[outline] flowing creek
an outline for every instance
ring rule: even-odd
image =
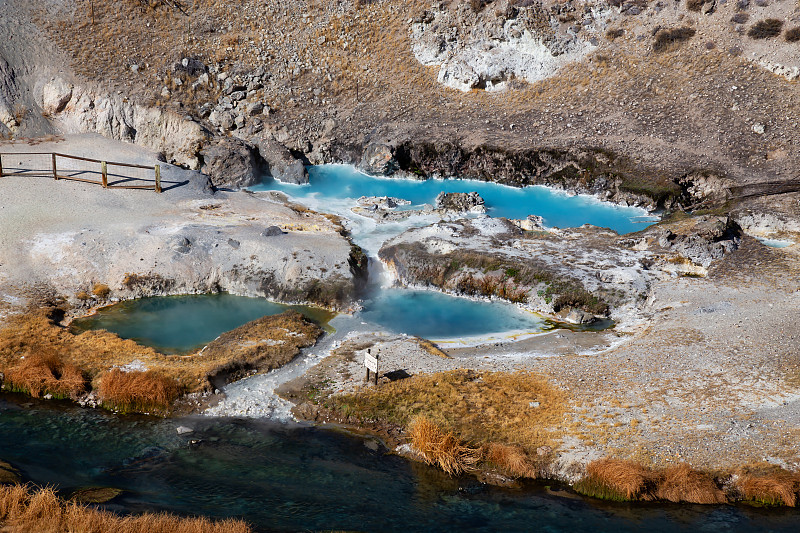
[[[185,515],[240,516],[262,531],[354,530],[363,531],[521,531],[553,533],[579,531],[616,532],[638,531],[779,532],[797,531],[800,520],[795,509],[763,510],[739,506],[710,506],[647,504],[618,504],[587,500],[533,482],[517,490],[489,487],[469,478],[450,478],[438,470],[391,455],[375,440],[306,426],[265,421],[206,418],[167,420],[131,416],[121,417],[101,411],[7,395],[0,399],[0,456],[17,466],[27,480],[55,485],[65,493],[81,487],[111,486],[126,491],[105,507],[121,513],[163,510]],[[194,428],[192,433],[177,435],[178,425]]]
[[[126,491],[105,507],[122,513],[161,510],[184,514],[243,517],[261,531],[336,530],[399,531],[686,531],[797,531],[800,518],[793,509],[763,510],[746,507],[608,503],[589,500],[535,482],[514,490],[486,486],[470,478],[450,478],[436,469],[388,454],[377,440],[290,422],[287,403],[272,394],[274,386],[304,372],[349,331],[374,327],[436,339],[514,331],[541,331],[550,327],[543,319],[510,304],[457,298],[435,292],[393,288],[375,260],[370,292],[356,316],[331,316],[318,309],[277,304],[258,299],[221,295],[152,298],[115,305],[74,324],[79,329],[105,328],[166,351],[181,353],[196,349],[223,332],[255,318],[293,307],[329,330],[319,345],[280,370],[228,386],[225,393],[264,392],[264,404],[253,419],[205,417],[166,420],[129,416],[123,417],[55,402],[42,402],[8,394],[0,398],[0,458],[17,466],[27,481],[55,485],[63,491],[92,486],[113,486]],[[530,214],[543,215],[546,225],[575,226],[587,223],[610,227],[622,233],[642,229],[655,220],[641,210],[607,205],[589,197],[570,196],[539,187],[518,189],[477,182],[454,180],[424,182],[370,178],[346,166],[312,167],[310,186],[291,186],[268,181],[257,189],[281,191],[310,208],[343,216],[355,242],[374,257],[382,242],[410,227],[434,223],[439,217],[416,216],[400,223],[380,224],[349,212],[359,195],[389,195],[413,201],[411,208],[433,201],[438,191],[479,192],[486,200],[490,215],[523,218]],[[191,433],[178,435],[176,428],[181,425],[193,428]],[[181,325],[174,331],[161,329],[167,321]],[[161,320],[167,312],[174,320]]]

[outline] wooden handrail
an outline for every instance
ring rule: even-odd
[[[64,179],[99,184],[106,188],[151,189],[159,193],[163,192],[161,181],[161,169],[159,164],[152,166],[100,160],[55,152],[0,152],[0,177],[12,175],[4,171],[2,160],[3,156],[51,156],[51,174],[54,180]],[[108,185],[108,166],[145,169],[154,171],[154,185],[143,186],[132,186]],[[72,176],[59,176],[58,172],[57,161],[57,157],[100,164],[101,181],[97,181],[89,180]],[[130,179],[135,180],[147,181],[140,178],[130,177]]]

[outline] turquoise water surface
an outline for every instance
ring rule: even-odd
[[[104,329],[113,332],[126,339],[132,339],[143,345],[150,346],[163,353],[184,353],[201,348],[221,334],[263,316],[278,314],[293,308],[323,326],[333,314],[321,309],[302,306],[292,306],[276,303],[260,298],[250,298],[221,293],[211,294],[142,298],[119,303],[100,309],[93,315],[75,320],[72,324],[73,331],[77,333],[88,330]]]
[[[620,207],[585,195],[571,196],[544,186],[518,188],[486,182],[456,179],[438,180],[417,180],[371,177],[347,165],[321,165],[309,167],[309,185],[297,185],[285,184],[268,177],[262,184],[255,186],[252,190],[279,190],[297,200],[314,199],[319,203],[314,206],[323,210],[326,202],[345,199],[356,199],[362,196],[391,196],[411,201],[413,205],[433,204],[438,192],[467,192],[476,191],[484,198],[490,216],[523,219],[532,214],[542,216],[546,225],[558,227],[577,227],[587,223],[602,227],[608,227],[622,234],[641,230],[658,220],[639,208]]]
[[[795,509],[754,509],[745,507],[654,504],[617,504],[583,499],[568,493],[555,494],[542,484],[530,483],[517,490],[495,488],[468,478],[451,478],[436,469],[391,455],[379,443],[328,430],[289,424],[211,418],[170,420],[116,416],[98,410],[63,407],[61,402],[44,402],[12,395],[0,396],[0,457],[20,470],[25,481],[56,486],[66,496],[74,489],[102,485],[126,490],[104,507],[119,513],[167,511],[179,514],[243,518],[260,531],[491,532],[732,532],[795,532],[800,530],[800,513]],[[178,436],[177,425],[192,427],[195,432]]]
[[[436,340],[458,337],[478,336],[509,331],[523,330],[528,332],[544,330],[546,323],[541,317],[511,304],[498,301],[479,301],[456,297],[432,291],[402,289],[396,288],[377,291],[373,296],[365,300],[361,318],[365,322],[378,325],[394,333],[405,333]]]
[[[259,298],[251,298],[222,294],[152,297],[122,302],[99,310],[95,315],[75,320],[71,327],[76,334],[88,330],[104,329],[154,348],[163,353],[186,353],[200,348],[224,332],[266,315],[278,314],[288,309],[296,309],[325,328],[333,314],[318,308],[282,305]],[[533,332],[545,329],[545,320],[510,303],[475,301],[435,292],[400,289],[380,289],[364,300],[361,320],[395,333],[402,333],[434,339],[480,335],[515,330]]]

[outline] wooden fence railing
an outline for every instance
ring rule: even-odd
[[[0,152],[0,178],[8,176],[37,176],[51,177],[56,180],[70,180],[96,184],[106,188],[137,189],[154,190],[158,193],[162,193],[161,172],[160,165],[149,166],[99,160],[52,152]]]

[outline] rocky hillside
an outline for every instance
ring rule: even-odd
[[[261,166],[292,182],[306,178],[296,162],[361,161],[367,147],[382,154],[398,168],[421,175],[470,170],[441,164],[441,153],[472,154],[480,150],[574,153],[589,148],[605,157],[604,177],[639,182],[638,192],[649,193],[648,182],[687,184],[687,176],[702,174],[725,184],[793,179],[798,165],[798,75],[800,71],[800,6],[793,0],[578,1],[480,0],[431,3],[408,0],[276,3],[251,0],[120,0],[3,0],[4,10],[30,26],[23,41],[18,24],[3,24],[7,37],[0,46],[2,134],[21,136],[36,130],[93,131],[158,148],[174,163],[206,169],[219,184],[246,184],[256,179]],[[543,182],[569,167],[592,172],[580,157],[571,157],[534,179]],[[50,66],[38,76],[17,59],[24,54]],[[491,180],[497,169],[484,164],[468,176]],[[44,102],[43,87],[61,87]],[[233,177],[222,177],[218,169],[233,167]],[[416,150],[417,160],[402,159]]]

